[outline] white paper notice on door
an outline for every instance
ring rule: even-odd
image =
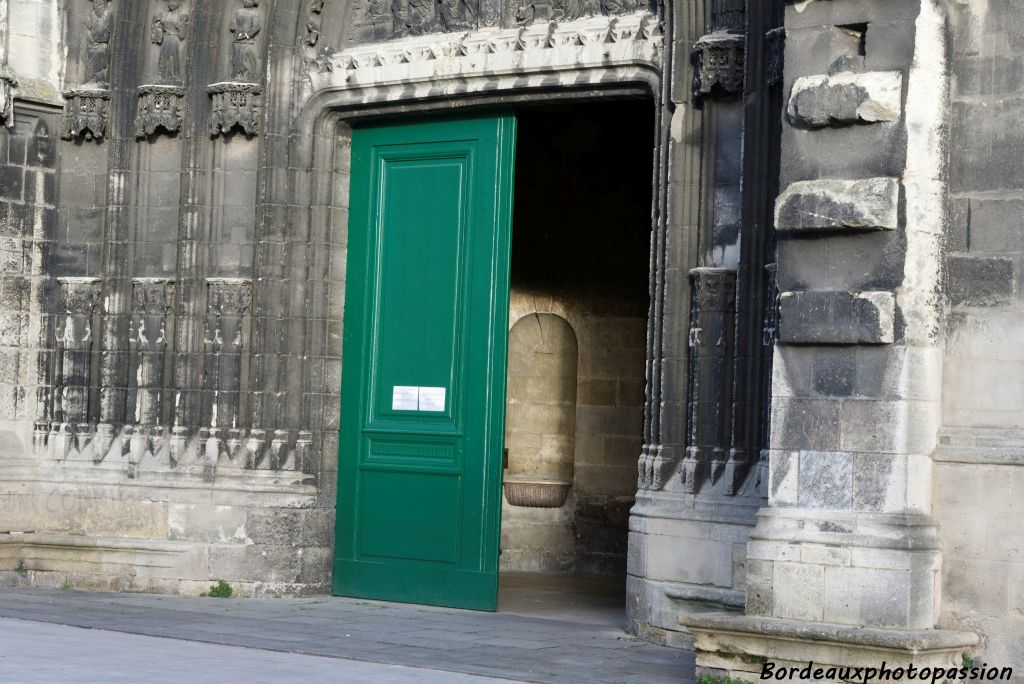
[[[401,411],[419,411],[419,388],[415,386],[393,386],[392,410]]]
[[[424,412],[444,412],[446,400],[446,388],[442,387],[419,387],[419,411]]]

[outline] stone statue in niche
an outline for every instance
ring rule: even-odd
[[[110,0],[92,0],[92,10],[83,22],[86,29],[86,47],[85,82],[91,84],[104,85],[108,83],[109,61],[109,47],[113,26],[113,11]]]
[[[259,0],[242,0],[242,7],[238,8],[233,12],[229,28],[233,34],[232,57],[231,62],[232,78],[238,81],[249,82],[256,82],[259,76],[260,68],[259,52],[256,43],[256,38],[263,28],[261,15],[258,6]]]
[[[158,73],[161,83],[181,83],[183,79],[182,57],[181,53],[183,44],[186,38],[189,20],[189,15],[181,9],[182,4],[181,0],[165,0],[166,11],[154,18],[151,33],[151,40],[154,45],[159,46]]]

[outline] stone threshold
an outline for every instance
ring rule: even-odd
[[[759,679],[764,664],[773,663],[777,667],[802,667],[813,661],[814,667],[865,668],[880,668],[884,662],[887,668],[906,667],[911,663],[918,667],[960,667],[963,653],[969,653],[979,642],[979,636],[974,632],[947,630],[907,630],[864,627],[722,613],[685,614],[678,621],[693,634],[697,657],[698,675],[705,673]]]

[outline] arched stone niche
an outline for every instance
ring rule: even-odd
[[[568,486],[572,481],[574,465],[576,406],[578,371],[578,347],[576,335],[568,321],[556,314],[535,312],[521,318],[512,326],[509,335],[507,404],[505,442],[508,453],[506,483],[548,483],[551,487]],[[506,487],[506,494],[513,504],[511,492]]]

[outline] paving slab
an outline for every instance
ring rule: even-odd
[[[154,637],[165,643],[174,640],[268,654],[267,673],[277,666],[270,653],[312,657],[310,678],[288,675],[284,681],[314,681],[319,660],[352,661],[519,682],[620,684],[637,680],[650,684],[685,684],[693,674],[693,653],[641,642],[624,631],[622,615],[611,605],[587,605],[582,597],[568,597],[578,609],[556,610],[557,598],[532,595],[524,588],[519,594],[530,601],[513,601],[513,609],[487,613],[331,597],[292,599],[223,599],[107,593],[49,589],[0,589],[0,617],[106,631],[97,654],[121,636]],[[403,682],[408,673],[389,670],[355,682]],[[247,677],[228,671],[218,681],[283,681]],[[463,682],[450,676],[446,679],[419,678],[419,682]],[[120,645],[122,660],[134,646]],[[349,663],[340,663],[338,672],[351,672]],[[10,649],[5,639],[0,642],[0,652]],[[190,648],[178,643],[167,652]],[[105,676],[97,681],[118,681]],[[65,681],[54,679],[25,681]]]

